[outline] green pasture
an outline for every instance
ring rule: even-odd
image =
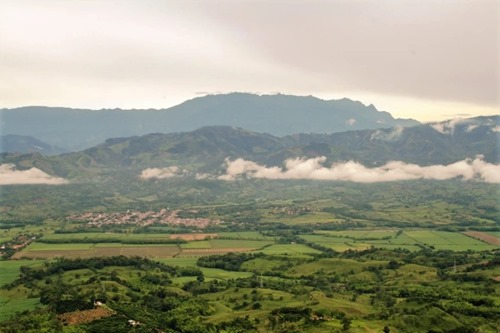
[[[180,245],[181,248],[184,249],[197,249],[212,248],[212,244],[211,241],[207,240],[202,240],[198,241],[192,241],[187,243],[181,244]]]
[[[254,274],[250,272],[229,271],[223,270],[223,269],[199,267],[201,271],[202,271],[205,278],[209,280],[214,279],[224,280],[231,279],[246,278],[250,277]]]
[[[402,248],[410,250],[417,250],[421,249],[418,245],[436,248],[442,250],[464,251],[471,250],[476,251],[491,250],[499,247],[497,247],[464,235],[458,232],[451,232],[432,230],[407,230],[401,233],[394,229],[369,229],[365,230],[332,231],[318,230],[312,234],[299,236],[305,240],[337,251],[354,250],[360,250],[368,248],[372,246],[379,248],[384,248],[391,249]]]
[[[396,229],[366,229],[362,230],[347,230],[341,231],[319,230],[315,231],[315,233],[329,236],[338,237],[343,237],[357,239],[381,239],[389,237],[393,238],[396,237],[398,230]]]
[[[13,281],[18,277],[20,272],[19,270],[21,266],[36,266],[40,265],[44,262],[40,260],[2,260],[0,263],[0,286],[9,283]]]
[[[212,248],[232,248],[237,249],[242,248],[255,249],[259,249],[265,246],[273,244],[275,242],[268,240],[235,240],[217,239],[213,239],[209,241]]]
[[[284,264],[282,261],[269,259],[265,258],[257,258],[247,261],[242,264],[241,269],[248,271],[260,273],[263,273],[267,271],[272,271],[277,269]]]
[[[25,248],[22,252],[46,251],[53,251],[76,250],[91,250],[94,246],[93,244],[85,243],[70,243],[54,244],[35,242],[33,242]]]
[[[341,275],[349,273],[356,274],[362,272],[364,267],[375,266],[383,266],[387,265],[387,261],[377,261],[375,260],[367,262],[362,262],[351,259],[347,259],[325,258],[291,267],[286,272],[287,275],[297,277],[303,275],[309,275],[320,271],[326,273],[333,273]]]
[[[197,279],[197,277],[193,276],[182,276],[178,277],[175,277],[171,279],[174,286],[178,286],[180,289],[185,283],[189,282],[198,280]]]
[[[307,296],[299,296],[299,297],[287,292],[264,288],[232,288],[221,292],[206,294],[201,296],[202,298],[213,302],[217,301],[225,307],[234,310],[235,306],[241,305],[243,302],[247,302],[248,306],[239,309],[242,310],[250,310],[252,303],[257,302],[261,303],[262,307],[262,310],[272,310],[272,309],[284,306],[301,306],[307,298]],[[212,318],[217,321],[233,317],[232,311],[224,313],[221,313]],[[261,311],[255,311],[254,315]]]
[[[26,226],[10,228],[8,229],[0,229],[0,244],[6,242],[13,240],[16,236],[23,234],[35,234],[44,233],[48,231],[47,226],[45,225],[26,225]]]
[[[181,249],[259,249],[265,246],[273,244],[273,242],[269,240],[260,240],[238,239],[212,239],[208,240],[192,241],[184,244],[180,244]]]
[[[0,322],[7,319],[12,315],[16,314],[16,313],[34,309],[40,305],[39,298],[26,298],[10,297],[6,297],[0,294]]]
[[[417,242],[428,246],[432,246],[437,249],[459,251],[464,251],[468,250],[479,251],[497,249],[497,247],[464,235],[457,232],[452,232],[429,230],[414,230],[412,231],[405,231],[404,234]]]
[[[349,250],[364,250],[369,248],[370,244],[366,242],[361,242],[354,239],[345,238],[328,236],[324,235],[312,235],[300,235],[301,238],[307,241],[320,245],[324,247],[330,248],[336,251],[341,252]]]
[[[263,249],[260,251],[266,254],[273,255],[284,255],[286,254],[291,255],[314,254],[318,254],[322,252],[302,244],[274,244]]]
[[[439,279],[437,273],[437,269],[430,267],[421,265],[413,264],[406,264],[401,266],[395,270],[386,270],[387,274],[385,277],[386,280],[385,285],[396,286],[403,286],[420,285],[421,283],[428,282],[436,281]]]
[[[2,234],[0,234],[0,243],[8,242],[8,241],[12,240],[12,237],[6,236]]]
[[[261,232],[253,231],[244,231],[240,232],[222,232],[218,233],[218,238],[221,239],[229,239],[248,240],[273,240],[274,238],[275,237],[265,236],[260,233]]]
[[[114,247],[129,248],[178,248],[178,244],[132,244],[112,243],[98,243],[93,247],[98,248]]]
[[[314,291],[310,293],[310,298],[319,302],[316,308],[320,308],[335,309],[343,312],[355,317],[368,315],[374,312],[374,309],[370,306],[368,298],[364,297],[358,297],[356,301],[352,301],[349,296],[339,294],[334,297],[328,297],[322,292],[318,291]]]
[[[320,211],[313,211],[303,215],[293,216],[289,216],[285,215],[281,216],[273,214],[266,212],[263,217],[261,222],[280,222],[295,225],[301,224],[318,223],[324,223],[337,222],[342,220],[329,213]]]
[[[158,261],[167,265],[173,266],[186,267],[198,267],[196,263],[197,263],[198,258],[194,257],[175,257],[171,258],[157,258],[153,260]]]
[[[43,258],[47,259],[57,257],[80,257],[103,256],[110,256],[123,255],[132,256],[137,255],[147,257],[170,257],[180,252],[179,247],[174,244],[132,244],[110,243],[99,243],[95,244],[81,243],[71,243],[51,244],[34,242],[21,251],[16,253],[12,258],[21,258],[25,257],[32,258]]]
[[[129,233],[112,233],[106,232],[100,233],[96,233],[79,233],[57,234],[50,234],[44,235],[43,239],[50,240],[96,240],[96,242],[101,239],[107,239],[111,238],[121,240],[135,240],[133,241],[146,240],[150,241],[153,240],[161,240],[170,239],[170,234],[158,233],[145,233],[141,234]]]

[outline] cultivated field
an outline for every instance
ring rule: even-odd
[[[363,250],[371,247],[371,246],[390,249],[401,248],[412,250],[417,250],[423,247],[433,247],[437,249],[459,251],[474,250],[472,251],[492,250],[499,247],[478,239],[474,239],[458,232],[450,232],[430,230],[414,230],[400,231],[393,229],[373,230],[328,231],[317,230],[314,235],[300,235],[304,240],[333,249],[337,251],[354,250]]]
[[[170,235],[169,239],[178,239],[187,241],[202,240],[215,238],[219,237],[217,233],[191,233],[187,234],[174,234]]]
[[[266,254],[273,255],[291,255],[312,254],[318,254],[322,252],[302,244],[276,244],[267,247],[260,251]]]
[[[105,233],[99,234],[91,234],[96,243],[47,243],[35,242],[13,255],[13,259],[29,258],[44,259],[48,259],[58,257],[78,257],[85,258],[95,256],[115,256],[119,255],[132,256],[141,256],[153,258],[167,258],[177,256],[202,256],[214,254],[222,254],[230,252],[243,252],[257,250],[273,244],[273,241],[268,240],[250,239],[216,239],[218,238],[207,239],[215,236],[218,234],[204,234],[200,233],[186,234],[162,235],[156,234],[112,234],[114,239],[116,235],[122,239],[126,239],[147,240],[148,244],[99,243],[99,240],[107,239],[106,234],[110,238],[109,234]],[[162,244],[161,242],[166,239],[176,238],[177,236],[188,243],[179,244]],[[86,234],[69,234],[75,240],[80,240],[84,237],[90,237]],[[52,239],[66,240],[65,235],[54,234]],[[154,244],[154,240],[158,240],[159,244]]]
[[[79,257],[84,258],[96,256],[114,256],[118,255],[133,256],[157,257],[161,258],[166,257],[171,257],[176,255],[181,252],[178,246],[171,244],[151,244],[137,245],[113,243],[85,244],[56,244],[34,243],[23,250],[14,254],[13,259],[28,258],[32,258],[49,259],[57,257]]]
[[[29,258],[36,259],[48,259],[58,257],[80,257],[125,255],[126,256],[142,256],[154,258],[162,258],[211,255],[232,252],[243,252],[260,250],[266,254],[288,255],[305,255],[320,252],[303,244],[276,244],[273,237],[265,236],[255,231],[239,232],[174,234],[77,233],[73,234],[54,234],[48,235],[43,238],[55,243],[32,242],[29,246],[13,255],[13,259]],[[318,230],[311,234],[303,234],[299,236],[304,240],[340,252],[351,250],[365,250],[371,247],[376,247],[390,249],[400,248],[414,251],[426,247],[445,250],[462,251],[470,250],[477,251],[497,249],[500,244],[499,238],[487,233],[475,232],[464,233],[429,230],[410,230],[402,231],[398,229],[368,229],[364,230],[335,231]],[[180,244],[164,244],[165,241],[179,239],[185,242]],[[110,243],[111,238],[119,243]],[[141,240],[148,244],[140,244]]]
[[[469,232],[464,232],[464,234],[475,239],[477,239],[492,245],[500,246],[500,237],[499,237],[486,233],[474,231],[467,231]]]
[[[83,324],[106,317],[110,316],[115,313],[103,307],[96,307],[98,308],[87,310],[77,311],[61,314],[57,316],[62,323],[66,325],[76,325]]]

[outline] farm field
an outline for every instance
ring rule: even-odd
[[[12,315],[16,313],[28,310],[32,310],[36,308],[36,307],[40,305],[40,301],[38,297],[34,298],[20,298],[19,296],[15,297],[12,295],[3,296],[5,295],[0,295],[0,321],[6,320]]]
[[[116,256],[120,255],[131,256],[137,255],[146,257],[157,258],[166,258],[176,256],[198,256],[231,252],[241,252],[257,250],[274,243],[268,240],[249,240],[227,239],[211,239],[209,240],[193,240],[181,245],[171,244],[132,244],[110,243],[91,243],[45,243],[35,242],[13,255],[12,259],[32,258],[48,259],[58,257],[77,257],[106,256]],[[310,252],[315,252],[311,248]]]
[[[469,232],[464,232],[464,234],[475,239],[477,239],[485,242],[492,245],[500,246],[500,237],[499,236],[495,236],[488,233],[481,232],[475,231],[467,231]]]
[[[266,236],[262,235],[260,232],[254,231],[243,231],[241,232],[222,232],[218,233],[218,238],[221,239],[236,239],[241,240],[239,239],[252,240],[274,240],[274,237]]]
[[[72,290],[65,297],[77,293],[86,299],[95,293],[104,291],[108,306],[116,312],[133,310],[141,321],[153,326],[158,324],[150,317],[141,317],[143,307],[160,318],[165,315],[153,306],[165,298],[156,292],[168,293],[170,302],[174,294],[192,307],[199,303],[211,311],[202,319],[205,324],[217,325],[247,316],[259,329],[254,332],[267,332],[273,320],[281,320],[281,311],[309,311],[312,315],[326,318],[303,331],[309,332],[342,331],[342,318],[347,315],[350,320],[350,332],[380,332],[389,320],[393,332],[403,332],[405,307],[412,307],[413,292],[427,292],[439,294],[438,289],[446,290],[444,297],[456,286],[453,267],[455,258],[469,257],[466,263],[457,267],[459,274],[465,274],[472,264],[485,262],[483,258],[494,258],[493,252],[476,252],[488,244],[459,233],[417,229],[402,232],[398,229],[366,229],[345,231],[327,231],[317,230],[313,233],[300,235],[294,241],[255,239],[260,233],[252,231],[238,236],[250,239],[225,239],[194,240],[181,244],[138,244],[100,243],[52,244],[35,242],[14,255],[59,253],[68,257],[79,252],[82,259],[97,256],[117,261],[97,270],[91,266],[72,269],[69,259],[49,260],[47,264],[68,263],[68,270],[54,269],[50,274],[31,283],[0,291],[0,319],[6,319],[15,312],[33,309],[40,305],[40,298],[29,298],[31,288],[42,291],[64,284],[64,288]],[[458,241],[473,249],[466,255],[459,252],[444,257],[439,253],[431,260],[425,257],[440,249],[430,249],[431,244],[458,249]],[[10,275],[9,280],[13,282],[21,266],[43,266],[39,260],[10,260],[4,271]],[[466,274],[472,278],[493,279],[498,275],[498,267],[480,267]],[[460,284],[468,298],[475,300],[478,290],[474,282]],[[333,253],[310,247],[307,242],[331,248],[357,249],[358,251]],[[57,318],[74,318],[90,313],[83,310]],[[388,303],[396,314],[387,319],[383,309]],[[391,251],[390,245],[411,249],[412,252]],[[428,316],[442,314],[435,308],[429,310],[421,309]],[[487,333],[495,324],[481,323]],[[150,262],[135,257],[136,255],[151,258]],[[435,268],[433,260],[446,269]],[[238,254],[224,255],[228,252],[244,252]],[[129,263],[125,260],[138,261],[142,264]],[[139,300],[137,305],[130,303],[132,299]],[[89,262],[107,259],[91,258]],[[153,263],[165,264],[169,267],[157,266]],[[131,256],[125,259],[114,255]],[[499,289],[491,284],[492,291]],[[423,255],[424,248],[430,251]],[[372,245],[383,249],[372,249]],[[55,284],[46,281],[60,281]]]
[[[64,256],[71,257],[112,256],[121,255],[130,256],[137,255],[155,258],[159,258],[199,256],[232,252],[261,251],[266,254],[316,254],[320,252],[304,244],[276,244],[273,237],[263,236],[259,232],[250,231],[246,232],[232,232],[220,233],[220,238],[214,238],[206,239],[206,237],[215,237],[216,233],[206,234],[199,233],[176,235],[186,243],[176,244],[163,244],[162,241],[171,239],[175,235],[165,234],[127,234],[111,233],[52,234],[45,238],[55,241],[55,243],[34,242],[12,256],[13,259],[29,258],[36,259],[44,259]],[[390,249],[398,248],[416,251],[424,247],[430,247],[442,250],[465,251],[469,250],[476,251],[493,250],[499,247],[493,243],[499,238],[483,233],[475,233],[468,235],[457,232],[452,232],[416,229],[403,231],[398,229],[365,229],[340,231],[316,230],[311,234],[301,234],[300,238],[305,241],[341,252],[349,250],[364,250],[374,247]],[[119,240],[135,240],[131,243],[108,243],[109,237]],[[482,235],[488,239],[489,243],[482,240],[478,235]],[[85,239],[92,239],[94,242],[77,242]],[[66,242],[68,234],[74,242]],[[141,240],[148,244],[134,243]]]
[[[355,239],[344,238],[327,236],[325,235],[315,235],[307,234],[305,235],[300,235],[300,237],[306,241],[328,248],[332,249],[339,252],[343,252],[349,250],[364,250],[369,248],[371,246],[366,242],[358,241]]]
[[[172,257],[180,252],[178,246],[171,244],[145,244],[139,245],[112,243],[84,244],[52,244],[40,243],[34,242],[21,251],[14,254],[13,259],[30,258],[38,258],[49,259],[57,257],[79,257],[84,258],[96,256],[116,256],[118,255],[133,256],[137,255],[149,257]]]
[[[0,286],[11,282],[17,278],[19,274],[19,270],[21,266],[35,267],[40,265],[44,262],[40,260],[10,260],[6,261],[0,261]]]
[[[499,247],[472,238],[456,232],[450,232],[430,230],[416,230],[414,231],[405,231],[404,234],[414,240],[424,245],[433,246],[437,249],[460,251],[472,250],[475,251],[491,250],[496,249]]]
[[[302,244],[274,244],[263,249],[260,251],[266,254],[273,255],[292,255],[313,254],[317,254],[321,253],[320,251],[307,246]]]
[[[317,230],[314,235],[300,235],[304,240],[330,248],[337,251],[366,249],[372,246],[389,249],[402,248],[410,250],[418,250],[422,246],[426,246],[444,250],[463,251],[471,250],[475,251],[492,250],[499,247],[467,236],[457,232],[450,232],[431,230],[408,230],[402,231],[381,229],[383,230],[361,230],[339,231],[331,231]]]
[[[231,279],[249,278],[254,274],[250,272],[241,272],[227,271],[222,269],[210,268],[199,267],[195,266],[200,269],[203,274],[204,278],[206,282],[217,280],[221,281]],[[183,284],[190,281],[196,281],[196,277],[192,276],[186,276],[184,277],[177,277],[172,279],[173,284],[178,287],[182,287]]]
[[[143,240],[160,240],[171,239],[171,234],[151,233],[152,234],[146,233],[142,234],[128,233],[94,232],[88,233],[76,233],[50,234],[44,235],[43,239],[52,241],[59,240],[96,240],[96,241],[104,239],[130,240],[134,240],[138,241]]]
[[[185,267],[197,267],[196,263],[198,259],[199,258],[193,257],[180,257],[176,256],[178,257],[164,258],[156,258],[155,261],[161,262],[161,263],[172,266]]]
[[[183,249],[232,249],[230,248],[239,249],[259,249],[265,246],[273,244],[273,241],[263,240],[234,239],[210,239],[212,240],[195,241],[179,245]]]
[[[364,230],[348,230],[340,231],[318,230],[314,233],[333,236],[338,237],[344,237],[358,239],[382,239],[386,238],[391,237],[393,238],[397,236],[398,229],[368,229]]]

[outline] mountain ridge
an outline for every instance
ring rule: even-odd
[[[245,93],[233,93],[222,95],[208,95],[191,99],[180,104],[166,109],[151,109],[137,110],[107,109],[95,110],[58,107],[39,107],[35,106],[12,109],[1,109],[2,134],[29,135],[49,144],[62,147],[68,150],[80,150],[94,146],[112,137],[126,137],[151,133],[168,133],[194,130],[201,127],[220,125],[240,127],[256,132],[280,136],[298,133],[331,133],[349,130],[402,126],[411,126],[419,124],[416,120],[394,119],[390,113],[378,110],[372,105],[367,106],[359,102],[346,99],[326,101],[312,96],[274,95],[257,95]]]
[[[203,127],[194,131],[164,134],[156,133],[139,136],[109,139],[98,145],[82,151],[69,153],[51,157],[38,154],[0,154],[0,163],[12,163],[23,169],[35,167],[51,175],[70,178],[89,177],[106,174],[113,176],[120,173],[125,173],[137,177],[141,170],[152,168],[179,167],[194,173],[217,173],[222,171],[226,160],[242,159],[269,166],[282,166],[285,160],[299,158],[306,159],[324,156],[326,164],[355,161],[369,167],[379,166],[391,161],[399,161],[423,166],[434,165],[446,165],[481,155],[486,162],[498,163],[500,156],[500,148],[498,144],[498,126],[500,116],[465,119],[460,122],[447,122],[428,124],[405,128],[399,127],[384,129],[364,130],[330,134],[298,134],[279,138],[268,134],[258,133],[236,127],[222,126]]]
[[[62,153],[67,152],[65,149],[55,146],[46,143],[31,136],[18,135],[12,134],[5,135],[0,135],[0,153],[7,152],[30,153],[38,152],[47,155],[57,155]]]

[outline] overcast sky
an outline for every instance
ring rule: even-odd
[[[500,41],[500,1],[496,0],[338,0],[322,1],[306,0],[226,1],[82,0],[60,1],[38,0],[0,0],[0,108],[33,105],[63,106],[93,108],[165,108],[202,94],[238,91],[311,95],[326,99],[348,97],[390,112],[397,117],[411,117],[422,121],[447,119],[462,116],[499,113]]]

